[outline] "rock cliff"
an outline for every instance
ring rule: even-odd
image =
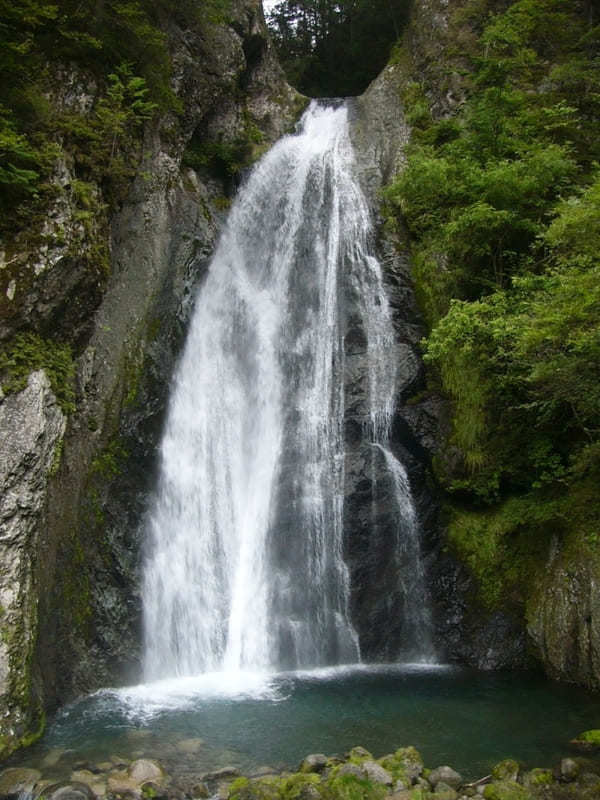
[[[451,444],[452,408],[435,391],[427,390],[436,380],[424,382],[422,373],[410,389],[418,392],[411,398],[401,393],[394,433],[397,445],[406,447],[420,466],[410,474],[419,495],[429,555],[428,574],[434,605],[436,637],[440,655],[450,660],[486,669],[531,667],[539,664],[551,677],[599,689],[600,634],[597,596],[600,574],[591,531],[585,537],[567,525],[560,535],[539,537],[543,544],[526,583],[506,589],[494,604],[487,601],[475,574],[447,540],[444,522],[446,499],[429,470],[433,457],[447,465],[450,472],[457,455]],[[476,37],[477,14],[465,15],[465,0],[419,0],[413,4],[410,23],[390,63],[360,100],[356,142],[364,168],[363,178],[371,197],[402,165],[412,123],[418,124],[418,104],[424,99],[433,120],[449,118],[460,109],[470,91],[469,63],[461,54]],[[390,262],[384,255],[393,284],[398,263],[410,261],[410,243],[403,234],[402,220],[398,218],[390,241],[390,223],[382,231],[381,247],[395,253]],[[523,556],[508,544],[506,569]],[[403,303],[416,308],[410,288],[404,293]],[[402,320],[406,310],[399,313],[399,338],[407,337]],[[410,266],[399,271],[410,287]],[[414,333],[412,346],[420,336]]]
[[[56,199],[37,238],[22,237],[2,251],[2,339],[9,341],[24,325],[43,335],[64,332],[76,356],[74,408],[62,411],[44,371],[33,373],[24,390],[0,398],[0,466],[3,491],[0,513],[2,633],[0,648],[0,756],[22,743],[43,724],[44,711],[82,691],[120,680],[138,670],[139,612],[137,600],[138,526],[141,510],[140,499],[150,478],[167,387],[195,290],[212,251],[234,182],[232,173],[293,125],[305,101],[288,87],[273,57],[259,1],[233,1],[228,22],[184,30],[171,22],[166,32],[172,66],[172,86],[184,109],[145,126],[142,161],[121,205],[109,216],[102,211],[86,226],[72,203],[76,177],[66,162],[56,167]],[[54,102],[91,109],[93,102],[86,76],[71,71],[57,76]],[[188,168],[189,152],[203,148],[214,155]],[[222,152],[235,152],[240,163],[224,164],[213,156]]]

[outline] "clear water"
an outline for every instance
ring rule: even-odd
[[[124,758],[144,755],[157,757],[174,773],[207,771],[233,764],[248,773],[260,766],[295,768],[307,752],[339,754],[360,743],[377,757],[409,743],[417,746],[429,766],[448,763],[470,778],[482,777],[498,760],[511,756],[532,766],[551,766],[567,753],[567,741],[583,730],[598,726],[600,719],[600,697],[530,675],[480,673],[451,667],[416,665],[369,667],[361,666],[269,675],[234,673],[228,678],[221,673],[119,690],[102,691],[62,709],[45,736],[20,762],[36,765],[60,749],[72,750],[62,760],[72,764],[85,759],[96,764],[115,754]],[[205,743],[194,756],[185,756],[178,745],[183,740],[201,737]]]

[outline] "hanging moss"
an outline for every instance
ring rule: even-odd
[[[70,345],[43,338],[34,333],[20,333],[0,348],[0,381],[4,393],[14,393],[23,390],[27,384],[29,373],[42,369],[46,372],[53,391],[64,414],[75,411],[75,395],[73,383],[75,369]]]

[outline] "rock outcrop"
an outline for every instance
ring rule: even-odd
[[[600,690],[600,570],[595,561],[575,553],[551,556],[543,573],[535,583],[527,608],[528,625],[527,631],[540,659],[551,677],[585,685],[595,690]]]

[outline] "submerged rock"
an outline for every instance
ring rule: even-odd
[[[175,746],[178,752],[190,755],[195,755],[201,751],[205,744],[204,740],[200,738],[189,738],[177,742]]]
[[[0,797],[7,798],[18,797],[22,794],[27,794],[31,793],[36,783],[41,779],[42,775],[38,770],[25,768],[8,768],[0,773]]]
[[[164,772],[160,765],[156,761],[148,759],[137,759],[131,763],[128,769],[128,774],[131,779],[138,784],[141,784],[149,781],[162,782],[164,778]]]
[[[96,800],[96,796],[88,786],[84,783],[72,781],[74,782],[64,782],[51,785],[44,790],[44,800]]]
[[[207,780],[221,780],[229,778],[235,778],[240,776],[240,771],[237,767],[231,766],[225,766],[213,772],[205,774],[204,777]]]

